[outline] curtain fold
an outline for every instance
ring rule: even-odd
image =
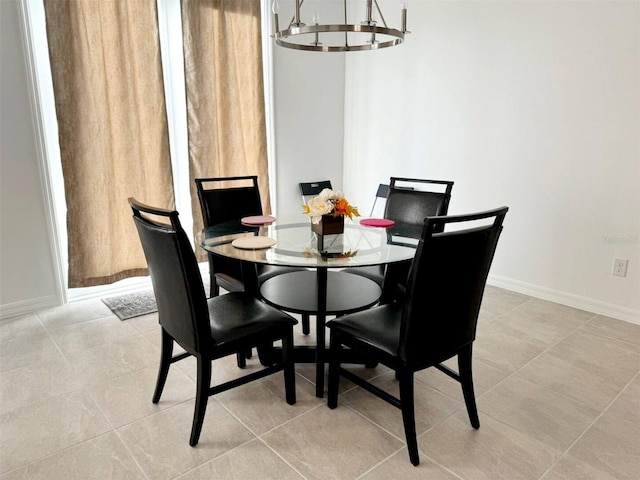
[[[69,262],[69,287],[83,287],[110,283],[127,277],[147,274],[146,263],[126,199],[132,196],[145,203],[166,208],[174,208],[174,200],[158,34],[156,0],[115,1],[105,0],[86,0],[64,1],[45,0],[47,30],[66,197]]]
[[[258,175],[264,212],[270,212],[262,58],[260,0],[182,0],[183,40],[187,102],[191,192],[194,221],[194,233],[198,234],[202,228],[202,217],[194,182],[194,178],[252,175]],[[198,252],[201,259],[207,258],[202,252]]]

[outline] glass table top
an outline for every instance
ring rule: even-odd
[[[396,225],[390,228],[366,227],[359,224],[359,219],[345,219],[344,233],[339,235],[328,235],[323,238],[324,251],[318,251],[318,236],[311,231],[310,219],[303,215],[278,216],[273,224],[256,227],[242,224],[239,220],[229,222],[206,228],[200,233],[199,244],[206,251],[223,256],[256,263],[285,266],[339,268],[387,264],[409,260],[414,256],[421,228],[413,225]],[[276,242],[272,247],[257,249],[237,248],[231,244],[237,238],[258,236],[271,238]]]

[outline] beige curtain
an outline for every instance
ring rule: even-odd
[[[264,211],[270,213],[263,85],[260,7],[260,0],[182,0],[182,10],[187,100],[191,190],[195,234],[202,230],[202,217],[194,182],[194,178],[250,175],[258,175]]]
[[[81,0],[67,1],[45,0],[47,28],[66,195],[69,250],[69,287],[81,287],[110,283],[127,277],[146,274],[146,264],[127,201],[131,195],[144,203],[173,209],[174,203],[157,23],[156,0],[115,1],[111,0]]]

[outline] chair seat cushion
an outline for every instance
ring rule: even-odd
[[[398,355],[402,306],[397,304],[390,304],[377,307],[357,313],[337,318],[328,322],[327,326],[334,330],[338,330],[347,334],[353,337],[366,346],[376,348],[391,357],[397,357]]]
[[[275,331],[292,326],[298,323],[296,319],[260,301],[249,295],[239,292],[235,292],[211,298],[207,300],[209,313],[211,335],[216,347],[222,346],[237,340],[244,340],[248,336],[266,334],[270,331]]]

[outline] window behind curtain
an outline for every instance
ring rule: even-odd
[[[195,234],[202,230],[202,218],[194,182],[195,178],[249,175],[258,175],[264,211],[270,212],[262,59],[260,0],[182,0],[182,7],[189,146],[191,193]],[[207,258],[200,249],[196,249],[202,259]]]
[[[126,199],[132,195],[144,203],[172,209],[174,203],[158,35],[156,0],[114,1],[80,0],[70,1],[45,0],[46,19],[67,209],[67,222],[69,253],[69,287],[82,287],[112,283],[123,278],[147,274],[146,263]]]

